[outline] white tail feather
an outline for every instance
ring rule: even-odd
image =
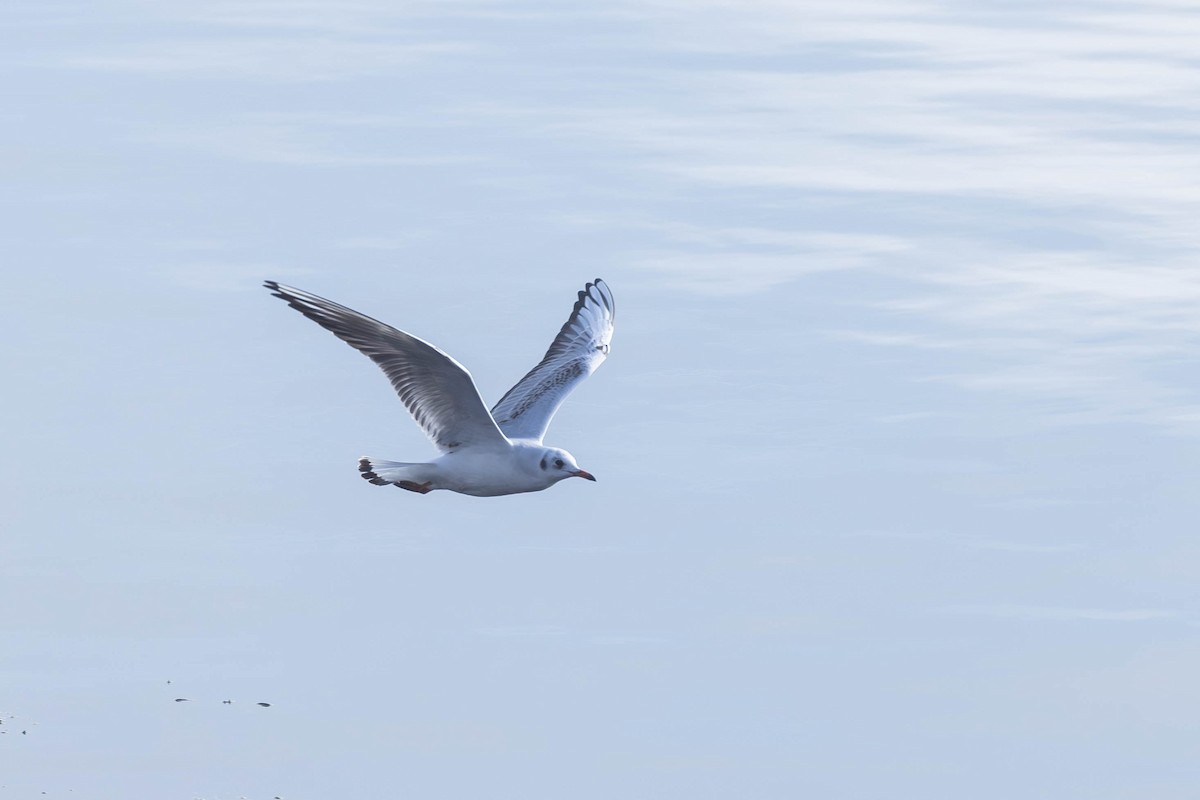
[[[386,460],[364,457],[359,460],[359,471],[364,479],[375,485],[395,485],[410,489],[414,486],[426,483],[430,465],[425,463],[394,462]]]

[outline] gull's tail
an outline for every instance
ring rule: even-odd
[[[430,465],[425,463],[416,463],[398,462],[364,457],[359,460],[358,468],[362,478],[375,485],[395,485],[412,491],[425,492],[429,491]]]

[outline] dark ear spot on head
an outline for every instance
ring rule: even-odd
[[[545,470],[547,466],[546,461],[547,463],[547,456],[543,456],[540,462],[540,469]]]

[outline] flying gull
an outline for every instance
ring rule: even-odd
[[[376,485],[394,485],[423,495],[438,488],[481,497],[541,491],[568,477],[596,480],[567,451],[543,445],[542,440],[554,414],[570,392],[606,359],[613,330],[614,297],[600,278],[585,285],[571,313],[541,361],[488,411],[469,372],[452,357],[425,341],[324,298],[268,280],[264,285],[277,297],[373,360],[385,373],[406,407],[442,455],[428,463],[399,462],[363,457],[358,464],[363,478]]]

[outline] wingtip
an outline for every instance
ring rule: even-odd
[[[605,281],[598,277],[586,284],[584,291],[580,292],[579,298],[581,303],[583,302],[585,297],[589,297],[607,307],[609,313],[615,316],[615,300],[612,292]],[[599,297],[593,296],[590,291],[594,288],[598,291]]]
[[[290,300],[285,291],[283,286],[276,281],[272,280],[264,280],[262,285],[272,293],[272,296],[285,300]]]
[[[312,298],[323,301],[323,298],[318,298],[296,288],[271,280],[265,280],[262,285],[271,292],[271,296],[281,299],[291,307],[308,316],[306,308],[312,304]]]

